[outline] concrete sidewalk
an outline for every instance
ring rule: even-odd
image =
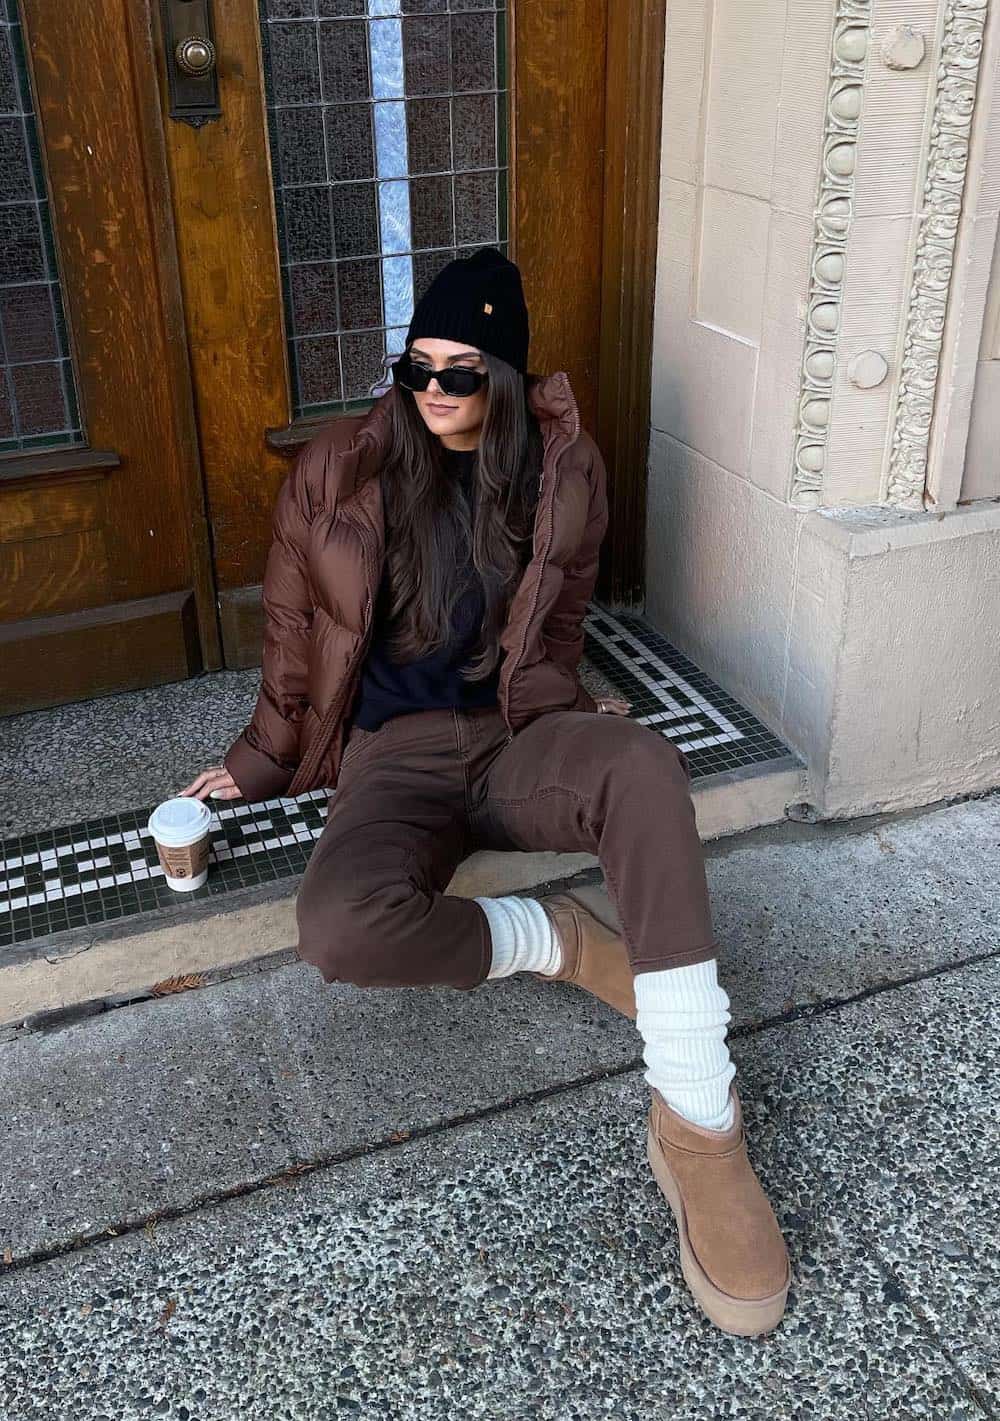
[[[342,1417],[632,1418],[977,1418],[1000,1413],[996,1311],[1000,1123],[993,1085],[1000,1059],[1000,904],[996,890],[1000,796],[887,820],[766,830],[710,846],[709,867],[752,1152],[789,1239],[796,1282],[785,1321],[772,1337],[746,1342],[717,1334],[692,1306],[679,1273],[672,1219],[645,1166],[641,1045],[632,1025],[574,989],[516,977],[468,993],[324,991],[310,968],[284,967],[188,994],[125,1008],[46,1036],[28,1035],[0,1048],[7,1101],[0,1167],[0,1244],[12,1258],[0,1285],[0,1407],[17,1419],[171,1416],[181,1421]]]

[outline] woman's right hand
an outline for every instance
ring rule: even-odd
[[[177,792],[177,797],[191,796],[203,799],[210,797],[217,799],[232,799],[242,797],[242,793],[229,772],[223,766],[212,766],[200,773],[191,784]]]

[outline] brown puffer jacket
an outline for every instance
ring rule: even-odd
[[[402,397],[394,384],[366,412],[333,421],[302,450],[278,494],[262,590],[265,621],[261,688],[250,723],[227,751],[223,762],[245,798],[254,801],[336,785],[346,724],[360,681],[359,668],[368,647],[386,545],[380,476],[389,437],[392,401]],[[583,648],[582,620],[597,577],[599,549],[608,521],[605,465],[595,442],[580,426],[579,410],[565,371],[543,376],[527,375],[527,398],[542,430],[544,452],[531,555],[510,604],[501,637],[499,700],[510,738],[538,715],[554,710],[596,710],[596,705],[575,674]]]

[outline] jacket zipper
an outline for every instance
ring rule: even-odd
[[[509,710],[509,695],[511,683],[525,651],[529,629],[534,617],[540,593],[541,575],[536,580],[536,586],[530,610],[525,622],[524,632],[520,646],[507,679],[507,688],[503,713],[508,729],[507,744],[512,742],[514,733],[510,725]],[[580,432],[579,408],[574,408],[574,428],[573,433],[558,453],[551,472],[555,473],[556,467],[568,448],[574,443]],[[544,567],[552,542],[552,528],[554,519],[550,519],[550,526],[547,540],[541,555],[541,563]],[[543,451],[543,463],[539,481],[539,494],[541,494],[545,471]]]
[[[351,679],[355,669],[366,651],[372,626],[373,602],[369,579],[369,590],[367,596],[365,614],[367,625],[357,648],[348,663],[341,690],[323,718],[309,753],[300,765],[295,778],[307,783],[321,762],[329,747],[331,735],[336,719],[340,714],[351,686]],[[374,576],[374,559],[369,557],[371,546],[368,531],[361,521],[345,510],[341,515],[357,530],[364,549],[364,566]]]

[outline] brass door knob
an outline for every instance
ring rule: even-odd
[[[209,73],[214,69],[216,61],[216,52],[213,43],[206,38],[198,36],[190,36],[181,40],[177,45],[175,51],[175,59],[178,66],[183,72],[193,77],[201,77]]]

